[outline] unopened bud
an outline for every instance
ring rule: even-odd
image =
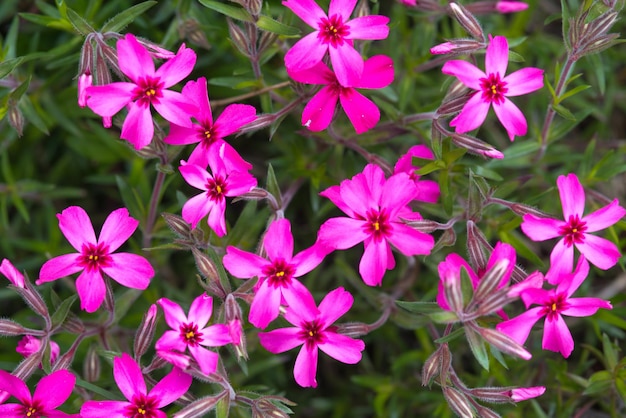
[[[49,319],[50,318],[47,306],[43,300],[41,296],[28,280],[25,280],[25,288],[17,288],[15,289],[20,295],[24,300],[31,308],[35,312],[45,319]]]
[[[527,214],[530,214],[540,218],[548,218],[551,216],[546,213],[530,206],[524,204],[518,203],[512,203],[509,207],[513,212],[520,216],[523,216]]]
[[[227,18],[227,22],[231,41],[240,52],[246,57],[250,57],[251,53],[250,49],[251,43],[249,39],[239,26],[234,23],[231,19]]]
[[[481,418],[501,418],[501,415],[500,415],[494,411],[481,405],[476,404],[475,406],[476,410],[477,416]]]
[[[63,329],[75,335],[79,335],[83,333],[85,329],[84,325],[80,319],[74,314],[70,312],[63,323],[62,326]]]
[[[96,347],[94,345],[90,345],[84,360],[83,367],[83,375],[86,381],[91,382],[95,382],[99,380],[101,371],[101,366],[100,357],[98,356]]]
[[[474,417],[474,410],[467,396],[458,390],[448,386],[442,388],[443,395],[446,401],[452,410],[460,417],[465,418],[469,418]]]
[[[7,319],[0,319],[0,336],[14,336],[23,335],[27,333],[27,329],[20,324],[14,321]]]
[[[456,3],[453,2],[449,3],[449,7],[453,14],[456,19],[459,23],[471,36],[480,41],[484,41],[485,37],[482,29],[480,25],[474,16],[464,7]]]
[[[25,380],[33,374],[39,367],[41,363],[42,357],[42,353],[43,352],[39,351],[30,356],[26,357],[15,369],[12,374],[20,379]]]
[[[484,156],[490,158],[499,159],[503,159],[504,155],[499,151],[488,144],[482,141],[477,138],[464,134],[459,134],[455,133],[451,135],[453,143],[462,148],[466,149],[470,152],[475,154]]]
[[[193,43],[205,49],[211,49],[211,46],[200,24],[197,20],[192,18],[187,18],[179,27],[179,33],[181,37],[189,39]]]
[[[25,287],[24,276],[20,271],[16,269],[12,263],[7,259],[3,259],[0,265],[0,273],[4,275],[11,283],[14,287],[23,288]]]
[[[337,326],[337,333],[351,337],[356,338],[368,334],[371,330],[370,325],[360,322],[350,322],[346,323],[342,323]]]
[[[253,121],[247,124],[240,128],[239,132],[242,133],[252,132],[269,126],[277,120],[278,116],[271,114],[261,114]]]
[[[525,10],[528,8],[528,4],[520,1],[498,1],[495,7],[497,12],[505,14],[506,13],[513,13]]]
[[[203,281],[205,290],[206,290],[222,299],[226,298],[226,293],[221,285],[217,268],[209,256],[195,247],[191,248],[199,273],[207,280]]]
[[[87,92],[87,88],[92,85],[93,78],[90,72],[86,72],[81,74],[78,79],[77,87],[78,91],[78,105],[81,107],[87,107],[87,101],[88,97]]]
[[[546,392],[546,388],[542,386],[535,386],[537,387],[517,388],[512,389],[509,393],[511,400],[515,402],[519,402],[525,400],[531,399],[542,395]]]
[[[485,47],[484,43],[473,40],[460,39],[456,39],[435,46],[430,49],[431,54],[439,55],[448,54],[461,54],[470,52],[475,51],[481,49]]]
[[[371,14],[371,13],[369,5],[367,1],[360,1],[355,9],[353,14],[355,19],[356,18],[363,17],[372,15]]]
[[[278,34],[271,32],[262,32],[258,43],[257,52],[259,54],[264,51],[270,46],[274,44],[278,37]]]
[[[14,128],[20,138],[22,135],[25,122],[24,116],[18,106],[18,101],[11,99],[8,102],[8,116],[9,124]]]
[[[133,347],[135,360],[138,360],[141,356],[145,354],[150,347],[155,333],[157,314],[157,306],[153,303],[145,314],[138,328],[136,333]]]
[[[612,34],[605,35],[597,38],[593,43],[586,46],[584,48],[580,53],[580,56],[588,55],[591,54],[598,53],[612,46],[614,42],[620,35],[617,33],[610,33]]]
[[[439,116],[451,115],[460,112],[464,107],[468,101],[471,97],[473,93],[466,91],[465,86],[459,83],[457,83],[452,86],[454,88],[454,92],[448,92],[442,103],[435,113]]]
[[[224,390],[216,395],[204,397],[197,400],[186,406],[182,409],[173,415],[173,418],[198,418],[206,416],[210,411],[214,409],[219,402],[228,395],[228,391]]]
[[[523,346],[504,333],[493,329],[476,327],[476,329],[485,341],[500,351],[525,360],[529,360],[532,356]]]
[[[438,229],[442,228],[442,224],[435,221],[424,219],[405,221],[407,225],[421,232],[426,233],[431,233]]]
[[[494,292],[503,282],[505,275],[507,275],[507,281],[508,279],[507,273],[510,263],[508,259],[500,259],[481,277],[474,294],[474,298],[477,303],[480,304],[490,296],[494,296]]]
[[[442,345],[425,361],[421,374],[421,378],[422,386],[430,386],[431,382],[436,376],[440,374],[441,368],[441,351]]]
[[[189,224],[180,216],[168,213],[162,213],[162,216],[168,226],[175,234],[181,238],[189,239],[191,233],[191,229]]]
[[[238,357],[248,359],[246,339],[242,327],[242,312],[240,307],[232,293],[229,293],[226,297],[224,304],[224,313],[226,324],[229,330],[233,346]]]
[[[79,75],[83,74],[90,73],[94,65],[94,54],[91,36],[87,36],[81,50],[78,73]]]
[[[260,13],[262,8],[263,2],[263,0],[246,0],[245,3],[245,7],[248,12],[254,17],[257,18]]]
[[[16,347],[16,352],[26,357],[30,356],[36,353],[41,352],[43,353],[42,345],[42,341],[38,338],[34,337],[30,335],[26,335],[19,341]],[[53,341],[49,341],[50,349],[50,362],[54,363],[58,357],[60,353],[60,348],[58,344]]]
[[[473,266],[478,270],[482,270],[486,268],[488,260],[483,250],[483,243],[486,239],[480,230],[472,220],[467,220],[467,246],[470,263]]]
[[[618,16],[617,12],[610,10],[601,15],[585,26],[580,42],[594,42],[598,36],[606,34],[611,28],[615,22]]]

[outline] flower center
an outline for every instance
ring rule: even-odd
[[[157,410],[158,412],[157,404],[157,400],[153,397],[149,397],[145,395],[134,395],[130,405],[125,408],[124,415],[125,418],[157,418]]]
[[[225,197],[225,194],[227,190],[227,187],[225,179],[217,175],[214,179],[209,179],[206,185],[208,195],[210,199],[216,202],[222,201]]]
[[[201,143],[206,147],[207,147],[214,143],[218,138],[212,125],[210,122],[206,121],[207,122],[202,123],[200,127],[198,127],[197,132]]]
[[[275,261],[269,266],[265,267],[262,272],[269,282],[269,285],[275,287],[286,287],[291,284],[291,280],[295,272],[295,268],[290,264],[281,259]]]
[[[497,104],[501,104],[504,100],[504,95],[508,92],[507,83],[501,80],[499,73],[490,73],[487,78],[481,78],[480,81],[482,92],[482,96],[483,100]]]
[[[322,18],[319,22],[319,33],[318,38],[324,43],[330,44],[334,47],[336,47],[343,44],[345,35],[346,36],[350,33],[349,28],[344,24],[341,16],[336,14],[328,18]]]
[[[562,311],[568,307],[566,300],[566,294],[561,293],[553,296],[545,303],[542,313],[546,315],[548,319],[552,320],[556,318]]]
[[[306,346],[310,349],[326,341],[324,330],[318,320],[315,320],[306,322],[301,325],[301,329],[299,337],[305,341]]]
[[[203,335],[200,331],[199,333],[197,324],[193,323],[183,323],[180,327],[180,336],[187,345],[194,347],[198,345],[199,343],[203,341]]]
[[[578,215],[570,215],[568,222],[565,226],[561,227],[559,231],[560,235],[564,236],[564,241],[567,247],[570,247],[574,244],[579,244],[584,242],[584,233],[587,229],[586,223],[581,220]]]
[[[83,244],[81,254],[79,257],[78,263],[83,267],[89,271],[99,270],[100,268],[110,266],[112,261],[108,251],[108,246],[101,243],[96,246],[92,244]]]
[[[137,82],[137,86],[133,92],[133,100],[137,101],[141,106],[149,106],[149,104],[154,102],[158,103],[160,98],[163,96],[162,93],[163,84],[159,78],[146,77],[141,79]]]
[[[379,239],[383,238],[389,234],[390,230],[390,226],[388,220],[388,216],[384,210],[381,210],[380,212],[370,209],[367,213],[367,222],[365,226],[366,231],[375,238]]]
[[[29,407],[28,407],[25,413],[25,416],[34,418],[39,417],[39,414],[37,412],[37,408],[31,406]]]

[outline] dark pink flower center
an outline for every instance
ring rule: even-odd
[[[125,418],[157,418],[157,410],[158,412],[157,403],[157,399],[153,397],[149,397],[145,395],[134,395],[130,405],[125,408],[124,415]]]
[[[569,306],[567,302],[567,295],[563,293],[559,293],[549,298],[549,299],[544,305],[543,309],[542,314],[546,315],[548,320],[554,320],[564,310]]]
[[[198,136],[202,145],[207,148],[212,144],[219,138],[216,134],[215,130],[211,123],[207,121],[201,124],[197,129]]]
[[[146,77],[141,79],[137,82],[137,86],[133,92],[133,100],[138,102],[142,106],[148,106],[154,102],[158,103],[160,98],[163,97],[162,91],[163,85],[159,78]]]
[[[391,227],[389,223],[389,218],[387,214],[384,210],[378,211],[370,209],[367,213],[366,224],[365,226],[366,232],[373,236],[376,240],[381,239],[389,235]]]
[[[322,324],[316,318],[316,320],[304,322],[301,326],[301,330],[299,334],[300,339],[304,340],[306,347],[310,349],[326,341],[325,332],[322,328]]]
[[[215,176],[213,179],[209,179],[206,184],[207,193],[209,197],[212,201],[219,202],[225,199],[225,195],[227,188],[226,179],[220,176]]]
[[[329,44],[335,47],[342,45],[344,41],[344,37],[350,34],[349,27],[344,24],[341,16],[336,14],[328,18],[322,18],[319,22],[319,33],[318,38],[323,43]]]
[[[559,232],[564,238],[565,246],[570,247],[574,244],[579,244],[584,242],[584,232],[588,229],[586,223],[581,220],[578,215],[570,215],[569,219],[566,225],[560,228]]]
[[[291,284],[291,280],[295,271],[294,266],[286,262],[282,258],[274,261],[271,265],[263,268],[262,273],[267,279],[269,281],[269,285],[273,287],[286,287]]]
[[[194,347],[198,345],[199,343],[203,341],[203,333],[199,332],[197,324],[193,323],[183,323],[180,327],[180,336],[187,345]]]
[[[42,408],[38,401],[31,401],[33,402],[22,405],[21,410],[19,413],[23,414],[24,417],[33,418],[37,418],[41,417]]]
[[[504,100],[504,95],[508,92],[507,83],[501,80],[499,73],[490,73],[487,78],[481,78],[480,83],[482,91],[482,96],[483,100],[497,104],[501,104]]]
[[[96,246],[92,244],[83,244],[80,257],[77,263],[89,271],[98,270],[103,267],[109,267],[112,263],[112,259],[109,254],[109,246],[101,243]]]

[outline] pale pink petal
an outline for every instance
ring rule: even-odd
[[[550,260],[550,268],[545,277],[550,284],[558,284],[563,279],[564,275],[572,273],[573,268],[574,250],[573,246],[567,246],[563,238],[557,242],[551,253]]]
[[[171,330],[165,331],[155,344],[155,349],[158,351],[163,351],[168,352],[172,351],[183,352],[186,350],[187,345],[184,341],[180,334],[179,328],[176,328],[176,330]]]
[[[168,326],[174,330],[178,330],[182,324],[190,322],[189,321],[183,310],[179,305],[170,300],[166,298],[161,298],[156,302],[162,309],[164,313],[165,320]]]
[[[380,112],[376,105],[370,100],[352,88],[343,88],[340,93],[340,102],[349,119],[354,127],[357,134],[362,134],[375,126],[378,122],[380,118]]]
[[[296,359],[294,367],[294,378],[299,385],[303,387],[317,387],[316,374],[318,355],[318,349],[316,345],[310,348],[305,344],[301,349]]]
[[[358,84],[361,78],[363,71],[364,62],[359,52],[348,42],[344,42],[336,47],[328,48],[332,66],[339,84],[345,87],[352,87]]]
[[[191,354],[198,364],[202,372],[206,375],[212,374],[216,371],[219,358],[218,354],[203,347],[199,346],[189,346],[189,350]]]
[[[485,67],[485,71],[487,75],[494,73],[499,74],[501,79],[505,75],[508,64],[508,59],[509,51],[507,39],[503,36],[495,36],[486,48]]]
[[[314,84],[325,85],[330,84],[336,81],[336,78],[334,74],[324,63],[320,61],[312,67],[301,71],[293,71],[287,68],[288,75],[293,79],[298,82],[306,84]]]
[[[538,68],[528,67],[514,72],[507,76],[502,81],[505,83],[508,90],[505,95],[508,96],[517,96],[529,93],[537,90],[543,87],[544,84],[543,79],[543,70]]]
[[[577,216],[582,218],[585,206],[585,192],[578,178],[575,174],[571,173],[566,176],[562,175],[557,178],[557,185],[559,192],[565,221],[569,220],[570,216]]]
[[[331,0],[330,2],[328,16],[331,17],[336,14],[340,15],[345,23],[349,19],[355,7],[358,0]]]
[[[568,307],[562,310],[561,314],[574,317],[585,317],[590,316],[596,313],[598,309],[602,308],[605,309],[612,309],[611,302],[597,298],[572,298],[567,300]]]
[[[72,206],[67,208],[57,215],[60,230],[70,243],[77,251],[81,252],[84,244],[92,244],[95,246],[97,243],[94,230],[89,216],[83,208],[76,206]]]
[[[155,272],[148,260],[141,256],[130,253],[118,253],[111,254],[112,264],[107,266],[101,266],[102,271],[118,283],[122,285],[130,288],[143,290],[147,288],[152,277],[154,277]]]
[[[86,89],[87,101],[87,106],[95,113],[100,116],[106,117],[110,117],[116,114],[125,106],[132,101],[136,85],[125,82],[118,82],[99,86],[91,86]]]
[[[154,129],[152,117],[149,107],[141,105],[136,102],[131,102],[128,107],[128,114],[123,124],[120,137],[127,140],[138,150],[148,145],[151,141],[154,133]]]
[[[193,379],[191,375],[182,371],[179,367],[174,367],[170,373],[168,374],[156,384],[148,394],[150,397],[154,397],[157,401],[156,408],[161,408],[174,402],[180,398],[191,386]]]
[[[319,318],[321,327],[325,329],[329,327],[349,310],[353,304],[354,300],[353,296],[347,291],[342,286],[328,293],[320,303],[318,308],[320,312]]]
[[[360,80],[355,86],[356,88],[378,89],[386,87],[394,81],[394,68],[393,61],[390,57],[383,55],[378,55],[370,58],[365,61],[364,64],[362,76]]]
[[[389,17],[378,15],[369,15],[367,16],[358,17],[349,21],[346,25],[349,29],[349,34],[344,37],[347,39],[377,40],[386,39],[389,33],[389,28],[387,25],[389,21]]]
[[[272,353],[277,354],[290,350],[304,343],[300,336],[301,331],[300,328],[293,327],[291,328],[284,328],[278,329],[268,332],[259,332],[258,335],[260,343],[265,349]]]
[[[297,316],[302,319],[309,321],[313,321],[319,313],[312,295],[308,289],[299,281],[292,278],[290,286],[282,288],[281,292],[283,297],[289,308],[287,312],[297,312]],[[287,319],[293,323],[291,318]]]
[[[387,267],[388,261],[388,253],[389,249],[387,241],[382,239],[378,240],[374,239],[365,245],[365,249],[359,264],[359,273],[366,284],[370,286],[377,286],[381,285],[383,276]]]
[[[233,343],[229,327],[225,324],[216,324],[199,330],[202,334],[202,341],[198,344],[205,346],[215,347]]]
[[[200,329],[205,327],[211,318],[213,306],[213,300],[210,296],[205,293],[203,293],[195,298],[190,307],[187,317],[189,321],[195,323]]]
[[[263,246],[270,260],[279,260],[281,259],[287,262],[290,262],[293,254],[294,243],[289,220],[285,219],[277,219],[269,227],[263,239]]]
[[[198,222],[202,219],[212,210],[215,205],[213,201],[210,200],[206,193],[202,193],[191,198],[185,203],[182,209],[182,216],[185,221],[191,224],[192,229],[196,228]]]
[[[450,123],[450,126],[455,127],[455,131],[458,133],[466,133],[480,126],[484,122],[490,107],[490,103],[483,100],[480,93],[475,93],[464,106],[460,114],[455,117]]]
[[[347,249],[366,239],[368,235],[364,228],[366,221],[342,217],[329,219],[319,228],[318,236],[321,243],[335,249]]]
[[[304,108],[301,121],[302,125],[315,132],[326,129],[332,120],[335,112],[337,101],[339,97],[334,87],[327,87],[329,86],[323,88],[316,94],[311,99]]]
[[[0,369],[0,391],[4,391],[9,393],[17,399],[23,404],[28,403],[32,400],[30,391],[27,386],[22,380],[6,371]]]
[[[291,10],[299,17],[310,26],[317,29],[320,20],[327,17],[322,8],[313,0],[286,0],[281,3]]]
[[[210,210],[207,222],[209,226],[215,233],[219,237],[223,237],[226,233],[225,214],[225,201],[222,199],[216,202]]]
[[[103,401],[87,401],[81,406],[80,415],[83,418],[110,418],[114,416],[118,416],[123,417],[129,407],[133,405],[129,402],[115,401],[109,401],[105,400]]]
[[[200,142],[200,138],[197,130],[199,125],[191,125],[194,127],[188,128],[184,127],[174,124],[170,124],[170,129],[168,134],[163,140],[166,144],[181,145],[185,145]]]
[[[235,277],[240,278],[250,278],[261,275],[263,268],[271,264],[269,261],[257,255],[240,249],[233,246],[228,246],[226,250],[226,254],[223,258],[223,265],[228,272]]]
[[[586,223],[587,228],[586,232],[595,232],[609,227],[613,225],[623,218],[626,213],[626,209],[620,206],[618,199],[614,199],[610,204],[589,214],[582,218],[582,221]]]
[[[191,116],[197,113],[197,106],[189,99],[184,96],[180,93],[168,90],[162,90],[162,96],[159,101],[153,101],[152,104],[156,111],[166,120],[177,125],[185,127],[192,127]]]
[[[523,345],[526,341],[531,330],[534,325],[544,314],[542,313],[543,307],[535,307],[516,317],[500,323],[496,327],[497,330],[507,335],[517,342]]]
[[[542,345],[543,349],[561,353],[565,359],[569,357],[574,348],[574,342],[571,334],[562,316],[557,315],[551,320],[549,316],[545,319],[544,330]]]
[[[139,366],[128,354],[123,353],[121,357],[116,357],[114,360],[113,370],[115,382],[116,382],[120,390],[127,400],[132,401],[136,395],[147,395],[147,390],[143,375]]]
[[[64,277],[68,276],[84,269],[84,267],[79,264],[80,254],[73,253],[71,254],[62,255],[51,259],[45,262],[41,268],[39,275],[39,279],[36,282],[37,285]]]
[[[533,241],[543,241],[561,236],[560,229],[567,224],[563,221],[555,219],[539,217],[531,214],[527,214],[523,216],[523,220],[521,227],[522,231]]]
[[[201,77],[196,80],[198,81],[191,80],[186,83],[182,90],[183,96],[192,99],[197,106],[197,113],[193,115],[200,123],[205,124],[212,125],[213,123],[212,113],[208,94],[207,81],[205,77]]]
[[[269,323],[278,317],[281,298],[281,294],[280,289],[269,285],[269,280],[263,280],[256,293],[250,307],[249,322],[256,327],[262,329],[266,328]]]
[[[95,270],[91,271],[85,270],[79,276],[76,281],[76,287],[81,303],[81,309],[82,309],[90,313],[95,312],[101,305],[104,300],[106,291],[103,279],[99,270]]]
[[[407,256],[418,255],[429,255],[434,245],[434,238],[430,235],[416,230],[404,224],[398,223],[391,223],[392,229],[386,239],[403,254]]]
[[[123,39],[119,39],[117,43],[118,63],[122,72],[136,83],[141,79],[145,77],[154,75],[154,63],[149,53],[136,39],[133,34],[126,34]]]
[[[180,49],[174,57],[168,60],[156,71],[155,76],[159,78],[162,83],[164,88],[168,88],[176,84],[188,76],[193,69],[196,62],[196,55],[193,49],[187,48]]]
[[[233,197],[239,196],[246,193],[250,191],[257,186],[257,181],[255,177],[248,172],[244,171],[233,171],[229,173],[227,181],[227,188],[224,196]]]
[[[111,253],[118,249],[123,243],[127,241],[134,232],[139,224],[139,221],[129,216],[129,211],[125,208],[122,208],[115,210],[108,216],[103,225],[98,238],[98,243],[107,245],[109,253]]]
[[[294,256],[291,262],[296,267],[293,277],[299,277],[309,272],[318,266],[323,260],[328,253],[328,248],[317,243],[309,248],[300,252]]]
[[[361,352],[365,349],[365,343],[361,340],[353,339],[347,336],[332,332],[326,332],[324,335],[326,339],[323,343],[318,344],[319,349],[334,359],[347,364],[356,364],[361,360],[362,356]]]
[[[575,246],[590,263],[603,270],[607,270],[615,265],[621,256],[620,250],[618,248],[614,243],[604,238],[589,234],[584,234],[584,243],[576,243]]]
[[[512,142],[516,136],[524,136],[527,132],[527,122],[521,110],[511,101],[505,97],[502,103],[493,102],[493,108],[498,118],[505,128]]]
[[[328,45],[322,44],[318,38],[319,31],[315,31],[300,39],[284,56],[285,65],[289,70],[291,72],[298,72],[312,67],[321,61],[328,49]]]
[[[445,74],[457,77],[461,83],[474,90],[482,90],[481,84],[480,80],[487,77],[484,72],[474,65],[466,61],[460,60],[450,60],[445,63],[442,68],[442,72]]]
[[[257,119],[256,110],[253,106],[242,104],[231,104],[225,108],[215,122],[214,127],[220,138],[222,138],[238,131],[243,126]]]

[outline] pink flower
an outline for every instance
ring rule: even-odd
[[[319,265],[325,256],[325,251],[315,245],[293,256],[294,244],[290,223],[286,218],[273,221],[263,239],[263,246],[268,259],[263,258],[255,254],[244,251],[232,246],[228,246],[223,261],[224,266],[234,277],[245,278],[259,277],[256,292],[250,308],[249,320],[255,327],[263,329],[272,321],[278,317],[280,305],[288,305],[294,309],[299,310],[315,305],[313,297],[308,290],[297,278],[309,272]]]
[[[208,224],[218,237],[226,235],[226,228],[224,215],[226,204],[226,197],[240,196],[252,190],[257,184],[256,179],[246,171],[232,171],[227,168],[222,158],[225,143],[218,153],[211,152],[208,156],[209,164],[212,174],[206,171],[203,167],[181,161],[180,172],[187,183],[203,192],[189,199],[182,208],[182,218],[195,228],[199,221],[208,214]]]
[[[543,349],[561,353],[566,359],[574,349],[574,341],[562,315],[578,317],[592,316],[599,308],[612,309],[610,302],[595,298],[570,298],[586,278],[589,271],[589,264],[584,258],[580,258],[574,274],[566,274],[555,289],[545,290],[540,288],[523,290],[520,295],[528,311],[514,318],[496,325],[496,329],[508,335],[520,344],[524,344],[528,337],[531,329],[538,320],[545,316],[544,332],[542,344]],[[532,304],[541,305],[533,308],[528,309]]]
[[[518,402],[534,398],[543,395],[545,392],[546,388],[542,386],[536,386],[534,387],[520,388],[516,388],[509,391],[511,400]]]
[[[299,17],[315,30],[297,42],[285,55],[285,64],[289,72],[298,72],[311,68],[320,62],[328,50],[333,68],[337,79],[342,86],[353,86],[360,81],[363,70],[363,60],[359,52],[354,49],[353,39],[364,39],[375,40],[384,39],[388,36],[389,30],[387,26],[389,19],[384,16],[376,15],[364,16],[349,20],[358,0],[331,0],[328,15],[312,0],[286,0],[281,3],[290,9]]]
[[[529,214],[524,215],[521,230],[533,241],[542,241],[557,237],[562,237],[555,246],[550,257],[551,266],[545,278],[552,284],[556,284],[563,273],[571,273],[574,261],[574,246],[580,251],[583,257],[598,268],[605,270],[615,265],[620,257],[620,252],[616,245],[606,239],[589,234],[604,229],[616,223],[626,214],[626,210],[620,206],[617,198],[609,204],[583,217],[585,205],[585,192],[576,175],[571,173],[566,176],[559,176],[557,182],[565,221],[548,218],[542,218]]]
[[[318,352],[318,348],[331,357],[341,362],[354,365],[360,361],[365,346],[362,340],[356,340],[336,332],[336,328],[332,324],[349,310],[353,303],[353,296],[342,288],[338,288],[327,294],[320,304],[318,309],[313,305],[306,309],[295,309],[289,306],[286,310],[285,317],[294,327],[278,329],[268,332],[260,332],[259,337],[261,345],[270,352],[277,354],[302,345],[294,366],[294,376],[297,383],[303,387],[317,387],[316,375]]]
[[[528,4],[520,1],[498,1],[496,4],[496,10],[500,13],[512,13],[522,11],[528,9]]]
[[[24,288],[25,286],[24,278],[23,274],[16,269],[11,262],[7,259],[3,259],[0,265],[0,272],[10,281],[12,285],[20,288]]]
[[[437,182],[430,180],[423,180],[414,172],[420,168],[414,165],[413,164],[413,157],[434,160],[434,155],[430,149],[424,145],[417,145],[410,148],[404,155],[399,158],[394,168],[394,174],[404,172],[413,180],[417,189],[417,193],[413,200],[416,200],[431,203],[436,203],[440,195],[440,189]]]
[[[189,351],[198,364],[202,372],[207,375],[215,372],[218,360],[218,354],[203,347],[211,347],[222,346],[232,342],[229,327],[223,324],[207,326],[212,314],[212,298],[203,293],[192,302],[187,317],[180,306],[166,298],[158,299],[157,304],[164,310],[165,321],[172,330],[166,331],[156,343],[155,347],[158,353],[167,352],[183,353]],[[161,356],[168,360],[168,356]]]
[[[41,340],[35,337],[28,335],[26,335],[19,341],[16,347],[16,352],[26,357],[39,352],[42,350],[42,345]],[[58,344],[54,341],[50,341],[50,362],[54,363],[58,357],[60,353],[60,348]]]
[[[336,76],[324,63],[320,62],[311,68],[299,71],[293,71],[288,68],[288,73],[290,77],[299,82],[309,84],[320,84],[325,85],[309,102],[305,107],[302,116],[302,124],[312,131],[320,131],[327,128],[333,117],[338,99],[358,134],[363,133],[375,126],[380,118],[380,111],[374,103],[356,91],[354,87],[358,88],[373,89],[386,87],[393,81],[394,77],[393,61],[388,56],[380,55],[369,58],[364,64],[362,72],[362,77],[349,87],[342,87]]]
[[[121,110],[124,106],[128,106],[128,114],[122,127],[121,138],[130,141],[136,149],[141,149],[151,142],[154,131],[150,105],[167,121],[186,127],[191,127],[190,115],[196,112],[196,107],[192,100],[177,92],[168,89],[189,75],[195,64],[196,56],[193,50],[182,46],[174,57],[166,62],[156,71],[151,55],[136,39],[132,34],[128,34],[117,42],[118,63],[121,70],[132,82],[118,82],[100,86],[87,87],[87,105],[97,114],[104,117],[111,117]]]
[[[78,105],[81,107],[87,107],[87,88],[92,86],[92,74],[88,70],[79,76],[77,85],[78,93]]]
[[[199,109],[190,115],[198,122],[190,127],[180,126],[174,123],[170,124],[170,131],[168,136],[164,138],[164,142],[169,144],[182,145],[194,143],[199,143],[190,156],[188,162],[205,168],[208,164],[208,153],[217,154],[223,144],[224,162],[229,169],[241,171],[246,171],[252,168],[250,164],[243,160],[233,147],[226,143],[223,138],[234,133],[244,125],[256,120],[256,110],[253,106],[241,104],[232,104],[226,107],[220,116],[214,122],[212,115],[207,89],[207,81],[204,76],[195,81],[188,81],[182,91],[183,96],[194,100]]]
[[[530,67],[519,70],[505,77],[508,61],[509,52],[507,39],[502,36],[494,36],[486,50],[485,73],[469,62],[460,60],[452,60],[445,63],[442,69],[443,73],[457,77],[461,83],[472,89],[477,91],[464,106],[460,114],[450,122],[450,126],[456,127],[456,133],[464,133],[479,127],[485,119],[492,104],[496,115],[507,131],[512,142],[516,135],[525,135],[527,131],[527,122],[521,111],[507,98],[530,93],[543,87],[543,70]]]
[[[166,414],[159,410],[179,399],[189,388],[192,382],[192,376],[175,367],[148,392],[142,372],[138,364],[127,354],[123,352],[122,356],[114,358],[113,372],[115,381],[127,401],[87,401],[81,406],[80,415],[84,418],[99,418],[118,417],[133,418],[137,417],[154,418],[167,418]]]
[[[405,173],[395,174],[386,180],[381,168],[373,164],[368,164],[362,172],[356,175],[350,180],[344,180],[340,186],[332,186],[319,194],[328,198],[345,213],[350,217],[329,218],[321,227],[318,233],[320,244],[333,249],[346,249],[364,241],[365,250],[359,266],[359,271],[365,283],[371,286],[380,285],[385,271],[395,268],[395,262],[389,243],[406,256],[429,254],[434,244],[433,237],[413,229],[403,222],[401,218],[420,216],[408,210],[407,205],[417,194],[417,189],[413,180]]]
[[[72,206],[64,210],[61,214],[57,214],[60,229],[69,242],[79,252],[60,256],[47,261],[41,268],[37,285],[54,280],[82,271],[76,281],[77,290],[81,303],[81,308],[89,312],[95,312],[103,302],[106,292],[102,272],[125,287],[146,290],[155,271],[144,257],[129,253],[119,253],[113,254],[135,231],[140,222],[129,216],[128,209],[122,208],[114,211],[107,217],[97,240],[90,218],[82,207]]]
[[[67,414],[57,410],[70,396],[74,388],[76,380],[75,376],[67,370],[58,370],[42,378],[37,385],[32,396],[29,389],[23,380],[3,370],[0,370],[0,391],[5,391],[16,398],[19,402],[18,404],[12,403],[7,403],[0,405],[0,416],[15,418],[38,418],[43,416],[52,418],[73,417],[79,417],[79,415]]]

